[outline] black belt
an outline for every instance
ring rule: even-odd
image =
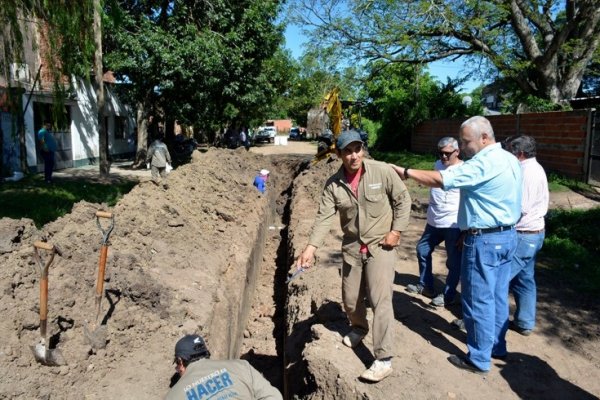
[[[545,229],[541,229],[541,230],[530,231],[518,230],[516,231],[520,234],[537,234],[542,233],[546,230]]]
[[[471,234],[472,235],[479,235],[484,234],[501,232],[514,229],[514,225],[509,225],[511,226],[502,226],[491,228],[471,228],[467,229],[467,233]]]

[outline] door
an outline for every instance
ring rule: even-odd
[[[40,149],[40,144],[37,138],[37,132],[42,128],[44,121],[53,121],[52,133],[57,143],[57,150],[55,154],[55,170],[69,168],[73,167],[72,143],[71,136],[71,107],[64,104],[62,112],[58,116],[52,108],[53,106],[51,103],[33,102],[34,118],[34,130],[36,137],[37,171],[44,172],[44,164]]]

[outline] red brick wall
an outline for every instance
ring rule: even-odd
[[[578,110],[574,111],[493,116],[488,117],[494,129],[496,140],[500,141],[509,136],[520,134],[525,134],[535,137],[537,144],[537,159],[547,172],[556,172],[575,179],[584,180],[587,176],[587,164],[586,151],[588,120],[591,113],[587,110]],[[458,131],[463,119],[449,119],[447,120],[438,120],[426,121],[417,126],[411,138],[411,150],[418,153],[430,153],[435,151],[438,140],[444,136],[451,136],[458,139]]]

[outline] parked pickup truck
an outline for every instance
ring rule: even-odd
[[[275,139],[277,132],[274,126],[267,126],[263,127],[260,127],[256,135],[255,136],[255,142],[268,142],[273,143]]]

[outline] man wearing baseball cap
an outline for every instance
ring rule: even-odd
[[[283,395],[275,388],[255,369],[246,360],[210,360],[210,354],[202,337],[194,334],[185,336],[176,343],[175,350],[175,358],[176,370],[180,377],[179,381],[173,386],[166,396],[165,400],[180,400],[214,398],[281,400]]]
[[[378,382],[393,373],[391,363],[393,343],[394,317],[392,304],[393,284],[397,254],[395,248],[400,242],[401,232],[407,229],[411,205],[411,200],[406,186],[388,164],[364,158],[364,143],[356,130],[346,130],[340,135],[336,143],[336,153],[343,163],[340,169],[327,180],[321,198],[318,212],[308,244],[297,260],[297,268],[310,268],[316,251],[330,230],[331,224],[338,212],[343,233],[342,244],[342,297],[345,310],[351,325],[351,330],[343,339],[343,344],[352,348],[358,346],[369,331],[365,301],[365,295],[373,309],[373,350],[376,360],[359,378],[371,382]]]

